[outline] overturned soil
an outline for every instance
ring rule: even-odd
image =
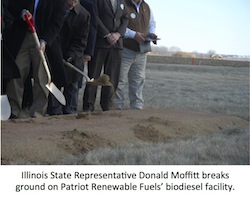
[[[2,164],[62,164],[70,158],[79,156],[97,148],[116,147],[130,144],[134,145],[142,143],[159,143],[163,142],[167,143],[169,140],[190,138],[202,135],[206,135],[214,133],[219,133],[227,129],[239,129],[249,127],[249,122],[238,117],[214,114],[180,110],[168,109],[152,109],[148,108],[143,110],[114,110],[106,112],[98,111],[91,114],[81,113],[73,115],[44,117],[42,118],[34,118],[11,120],[1,122],[1,160]]]

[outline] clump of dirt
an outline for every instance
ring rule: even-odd
[[[146,118],[146,122],[149,122],[153,124],[158,124],[163,125],[167,127],[172,127],[180,124],[175,122],[176,121],[162,120],[161,118],[153,116],[152,116],[150,117],[147,119]]]
[[[90,132],[85,132],[79,131],[76,129],[72,130],[74,131],[68,131],[63,134],[61,141],[58,146],[62,148],[67,152],[73,155],[78,155],[84,153],[85,153],[98,147],[114,147],[115,145],[114,143],[109,140],[102,138],[95,134],[91,134]]]
[[[134,133],[137,138],[142,140],[146,142],[154,142],[152,143],[163,142],[165,140],[165,136],[162,134],[152,126],[148,126],[136,125],[133,129]]]
[[[172,127],[177,128],[184,124],[182,124],[179,122],[167,120],[162,120],[161,118],[153,116],[149,117],[147,120],[146,118],[146,122],[149,122],[153,124],[157,124],[164,125],[166,127]]]

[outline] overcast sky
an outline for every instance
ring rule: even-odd
[[[210,50],[214,50],[217,54],[223,54],[250,55],[250,0],[145,0],[152,8],[157,24],[157,31],[158,37],[162,39],[157,43],[169,48],[174,46],[179,47],[182,51],[191,52],[195,51],[197,52],[206,53]]]

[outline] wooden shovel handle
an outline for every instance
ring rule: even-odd
[[[35,29],[33,17],[32,16],[29,20],[28,14],[24,14],[24,16],[25,20],[29,27],[32,32],[33,37],[35,41],[37,47],[39,51],[40,58],[41,58],[45,69],[47,74],[48,80],[48,85],[50,85],[51,81],[51,76],[47,62],[45,58],[44,53],[40,48],[40,42],[36,32],[36,29]]]

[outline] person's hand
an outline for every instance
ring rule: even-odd
[[[112,40],[111,33],[109,33],[106,37],[106,38],[108,42],[108,43],[112,44],[113,41]]]
[[[113,36],[113,42],[114,44],[117,43],[121,36],[122,35],[118,32],[114,32],[112,33],[111,34],[112,38]]]
[[[39,50],[42,50],[44,53],[46,49],[46,42],[44,40],[40,40],[40,45]]]
[[[67,63],[68,62],[72,64],[73,62],[73,58],[72,57],[68,57],[67,59]]]
[[[144,35],[143,33],[137,32],[136,33],[134,39],[135,40],[140,44],[141,44],[145,42]]]
[[[114,32],[110,33],[107,37],[107,41],[112,45],[116,44],[120,38],[121,36],[122,35],[118,32]]]
[[[91,56],[86,54],[83,56],[83,61],[86,62],[91,61]]]
[[[27,16],[28,20],[31,20],[32,19],[32,15],[28,10],[24,9],[21,14],[23,20],[26,21],[25,16]]]
[[[149,34],[149,37],[152,39],[156,39],[157,37],[157,35],[153,33]],[[155,40],[152,42],[156,45],[157,45],[157,41]]]

